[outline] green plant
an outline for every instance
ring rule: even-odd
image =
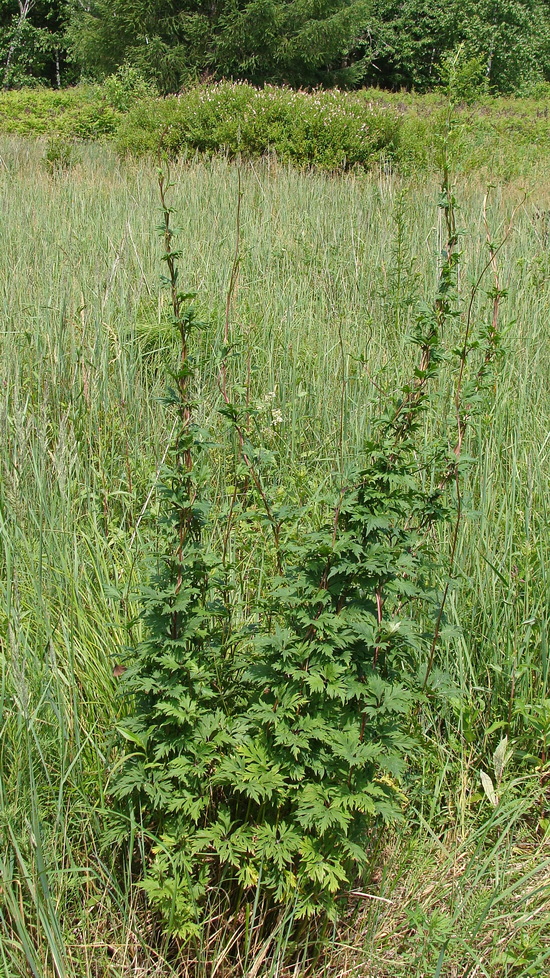
[[[67,170],[81,162],[81,157],[73,141],[62,136],[49,138],[43,158],[45,168],[51,173],[53,173]]]
[[[145,638],[134,651],[124,679],[125,692],[136,699],[135,711],[120,730],[133,747],[117,780],[116,797],[148,811],[156,843],[143,886],[170,930],[184,937],[201,936],[201,906],[211,888],[225,894],[225,913],[261,902],[262,908],[291,908],[296,920],[323,914],[335,921],[342,893],[368,864],[369,838],[376,837],[382,825],[400,818],[402,796],[400,781],[413,746],[409,718],[429,690],[448,586],[438,600],[435,578],[435,556],[429,542],[435,526],[449,517],[446,489],[455,487],[457,508],[451,554],[452,571],[461,512],[460,471],[464,433],[499,345],[497,319],[472,343],[471,302],[457,350],[455,451],[448,452],[449,431],[426,448],[418,433],[446,355],[441,340],[456,318],[457,236],[454,201],[445,170],[441,202],[448,234],[435,302],[418,314],[412,338],[420,353],[414,377],[398,397],[388,398],[363,454],[363,465],[349,463],[344,486],[321,501],[322,519],[303,536],[303,508],[281,503],[261,470],[266,453],[254,440],[256,409],[231,398],[227,385],[228,321],[234,278],[228,297],[221,377],[222,413],[233,430],[241,464],[249,476],[240,482],[240,493],[255,503],[249,518],[272,531],[274,548],[272,579],[246,617],[235,596],[234,570],[227,558],[227,540],[235,524],[236,489],[228,513],[216,516],[208,502],[209,467],[203,451],[210,437],[195,427],[193,398],[196,368],[189,341],[202,326],[180,285],[164,176],[159,175],[167,285],[171,295],[172,322],[180,341],[180,360],[166,401],[180,420],[161,488],[167,503],[165,548],[158,558],[160,569],[143,595]],[[228,521],[221,552],[207,543],[215,536],[216,522]],[[465,372],[472,350],[481,348],[481,363],[466,384]]]
[[[145,77],[155,79],[163,93],[176,92],[189,81],[202,76],[246,80],[257,85],[288,83],[297,89],[334,86],[353,88],[369,83],[397,91],[404,89],[430,90],[438,85],[437,65],[461,43],[466,43],[471,67],[477,60],[490,86],[500,91],[513,91],[526,82],[548,76],[548,12],[542,0],[509,0],[505,2],[428,2],[424,0],[377,0],[369,5],[363,0],[319,0],[315,6],[296,0],[291,7],[281,0],[245,0],[237,6],[222,0],[212,9],[197,9],[187,0],[179,0],[177,8],[159,12],[143,0],[135,0],[130,6],[120,0],[98,0],[92,9],[72,7],[68,38],[74,58],[90,76],[101,77],[125,62],[138,67]]]
[[[193,333],[204,328],[189,300],[194,296],[179,289],[177,261],[181,253],[172,248],[171,210],[166,203],[166,180],[161,171],[159,180],[163,220],[161,228],[167,272],[164,282],[170,293],[172,324],[179,338],[179,363],[172,376],[174,385],[168,392],[164,403],[176,411],[177,425],[169,459],[162,473],[162,491],[169,504],[164,527],[166,543],[158,558],[158,571],[144,595],[144,621],[149,633],[136,650],[136,661],[124,676],[126,691],[137,697],[136,716],[125,725],[125,736],[141,749],[127,763],[116,793],[121,797],[138,792],[165,835],[170,829],[165,817],[168,809],[183,831],[185,852],[179,874],[175,866],[163,886],[162,855],[156,860],[162,879],[157,884],[153,876],[144,884],[151,898],[163,907],[170,927],[180,931],[193,929],[192,899],[195,892],[203,894],[206,868],[190,886],[187,866],[194,868],[193,855],[205,845],[197,829],[208,814],[211,771],[229,738],[227,723],[240,685],[232,682],[232,662],[236,638],[228,628],[227,609],[220,596],[227,587],[223,564],[205,544],[204,536],[208,515],[207,501],[201,495],[206,476],[197,463],[204,443],[193,417],[194,358],[188,347]]]
[[[448,52],[442,60],[440,67],[440,77],[442,86],[451,96],[454,103],[464,102],[471,103],[479,100],[488,93],[489,82],[483,60],[479,56],[469,57],[462,43],[455,51]]]
[[[513,751],[508,749],[508,739],[506,735],[499,743],[493,755],[494,783],[492,778],[483,770],[480,771],[480,778],[484,792],[492,806],[496,808],[499,803],[499,797],[497,793],[501,785],[505,769],[513,755]]]
[[[109,105],[120,112],[126,112],[139,101],[153,98],[159,94],[153,83],[145,80],[139,70],[130,65],[124,64],[113,74],[107,77],[103,83],[102,90],[104,96]]]
[[[265,954],[251,952],[245,969],[241,941],[258,933],[263,910],[222,918],[223,893],[210,889],[201,908],[204,943],[187,946],[165,938],[137,880],[152,858],[147,807],[127,826],[128,844],[99,849],[114,816],[111,787],[119,778],[111,731],[132,703],[120,695],[112,667],[141,637],[135,581],[148,574],[144,556],[157,547],[160,501],[154,486],[173,422],[162,404],[165,363],[176,365],[177,344],[167,292],[157,295],[158,251],[151,227],[155,222],[155,171],[146,159],[123,167],[109,144],[79,144],[83,164],[53,182],[43,170],[43,141],[4,135],[0,139],[1,239],[0,278],[11,285],[2,293],[0,443],[0,649],[2,725],[0,779],[4,811],[0,824],[3,893],[0,899],[0,963],[7,975],[55,978],[52,952],[60,948],[69,976],[195,973],[233,978],[247,970],[275,978],[287,972],[281,961],[293,913]],[[441,949],[437,914],[451,915],[453,925],[440,976],[486,970],[493,978],[540,976],[548,970],[549,935],[547,783],[538,705],[548,699],[548,475],[550,415],[547,313],[550,283],[530,274],[545,247],[534,207],[547,208],[547,182],[540,161],[530,171],[525,132],[543,134],[543,103],[494,102],[474,118],[502,136],[496,165],[511,151],[532,197],[515,214],[512,233],[497,257],[506,287],[507,351],[470,426],[465,451],[476,458],[463,485],[465,514],[428,696],[412,719],[418,743],[400,784],[408,799],[403,822],[382,832],[357,894],[352,896],[315,973],[375,973],[381,978],[434,978]],[[264,452],[261,473],[273,502],[306,507],[294,532],[301,540],[328,517],[320,502],[363,449],[372,418],[409,372],[418,299],[433,296],[435,254],[439,253],[436,179],[394,172],[332,176],[264,163],[241,164],[243,208],[239,280],[233,303],[230,340],[239,344],[228,356],[228,390],[250,387],[251,439]],[[207,494],[213,513],[228,511],[234,466],[218,388],[227,282],[234,253],[236,172],[227,159],[194,160],[172,170],[186,284],[199,291],[198,314],[214,325],[195,334],[197,424],[212,431]],[[248,614],[273,573],[273,545],[254,496],[240,498],[228,547],[235,602]],[[479,174],[458,177],[462,298],[486,258],[482,183]],[[11,92],[0,103],[32,121],[37,104],[50,125],[62,121],[51,106],[85,104],[79,89],[57,93]],[[403,268],[414,259],[416,303],[402,303],[399,333],[382,284],[397,289],[397,205],[402,193]],[[443,362],[418,434],[428,443],[448,417],[456,360]],[[480,768],[492,775],[492,752],[505,731],[515,747],[499,809],[481,798]],[[523,195],[514,181],[497,184],[487,203],[495,241]],[[368,93],[421,116],[429,131],[431,106],[427,99]],[[481,289],[474,307],[474,323],[491,318],[491,301]],[[141,330],[146,320],[163,327],[150,352]],[[429,543],[441,554],[448,553],[448,536],[443,523]],[[416,907],[428,922],[422,932],[407,925]],[[38,868],[42,851],[50,897],[44,898]],[[338,442],[344,390],[343,452]],[[18,862],[8,824],[23,858]]]
[[[347,169],[357,166],[370,167],[382,158],[391,158],[397,148],[399,136],[399,121],[395,113],[374,107],[361,95],[352,96],[336,91],[310,94],[272,86],[256,89],[247,84],[225,82],[218,85],[197,86],[177,97],[168,98],[155,104],[154,113],[147,104],[134,106],[120,129],[117,142],[122,151],[140,154],[158,151],[160,145],[173,157],[193,151],[209,154],[224,151],[231,156],[255,157],[271,153],[281,161],[328,170]]]
[[[45,89],[33,90],[11,91],[0,94],[0,127],[2,131],[21,134],[46,135],[53,137],[63,137],[68,140],[100,139],[111,134],[115,131],[120,114],[105,102],[99,90],[84,85],[77,88],[55,91]]]

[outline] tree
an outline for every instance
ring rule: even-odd
[[[443,62],[460,44],[465,61],[480,63],[480,80],[494,91],[513,91],[537,77],[550,77],[550,13],[544,0],[372,0],[72,0],[68,38],[73,57],[87,76],[102,78],[126,63],[136,68],[163,92],[176,91],[191,79],[207,76],[304,87],[327,86],[355,87],[376,83],[382,87],[427,90],[439,84]],[[35,23],[39,9],[59,7],[63,0],[31,0]]]
[[[463,58],[481,61],[488,85],[493,91],[511,92],[535,77],[548,77],[550,73],[549,19],[547,4],[537,0],[437,0],[374,0],[371,24],[371,35],[373,51],[372,67],[365,70],[364,81],[396,89],[401,87],[427,90],[438,84],[441,65],[447,55],[463,44]]]
[[[90,5],[74,7],[69,35],[73,51],[85,71],[100,77],[114,71],[125,61],[137,67],[164,91],[176,90],[188,79],[206,73],[220,77],[246,79],[259,84],[269,82],[308,86],[327,84],[353,85],[361,81],[365,39],[367,32],[370,0],[252,0],[174,0],[167,2],[98,0]]]
[[[19,14],[12,27],[4,70],[3,84],[6,88],[9,83],[12,63],[18,47],[20,45],[28,15],[36,0],[18,0]]]
[[[267,81],[295,86],[339,85],[350,87],[360,84],[364,76],[371,7],[369,0],[300,0],[290,3],[285,0],[250,0],[244,3],[234,3],[221,15],[216,43],[216,66],[218,74],[260,83]]]
[[[501,92],[511,92],[518,89],[521,85],[537,77],[550,77],[550,27],[548,13],[548,5],[537,0],[466,0],[462,8],[461,34],[469,51],[482,59],[485,67],[485,74],[491,88]]]
[[[4,88],[39,82],[53,84],[60,88],[62,81],[71,80],[71,73],[67,69],[66,45],[64,36],[68,17],[68,0],[0,0],[0,61],[2,73],[2,84]]]
[[[177,91],[185,81],[205,70],[211,62],[212,39],[217,17],[217,5],[215,0],[153,0],[97,0],[85,5],[79,3],[73,7],[68,34],[70,46],[75,58],[87,75],[101,78],[113,72],[125,62],[139,69],[146,78],[153,80],[162,92]]]

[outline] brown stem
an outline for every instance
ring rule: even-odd
[[[241,220],[241,205],[243,193],[241,187],[241,173],[239,169],[238,174],[238,192],[236,222],[235,249],[226,300],[223,341],[224,345],[224,351],[219,373],[218,383],[221,395],[226,405],[231,404],[227,388],[227,365],[226,361],[229,343],[230,331],[231,310],[238,279],[238,274],[240,258]],[[233,423],[238,438],[240,454],[249,472],[253,482],[262,502],[273,533],[276,550],[277,570],[282,574],[282,563],[280,551],[280,536],[281,524],[275,517],[259,476],[250,458],[244,448],[245,440],[245,431],[235,417]],[[228,544],[230,527],[237,496],[235,488],[232,499],[224,543],[224,555]],[[247,388],[247,406],[250,392]]]
[[[223,340],[224,348],[220,371],[219,383],[224,400],[227,400],[227,356],[229,344],[231,309],[237,284],[240,258],[241,203],[243,194],[241,188],[241,172],[239,168],[237,172],[238,180],[238,187],[236,221],[235,248],[228,289],[226,297],[224,328]]]
[[[445,585],[439,609],[429,654],[425,677],[423,684],[423,689],[425,689],[431,672],[432,671],[436,648],[440,633],[442,620],[450,586],[450,577],[454,570],[459,531],[462,513],[462,499],[460,487],[460,481],[458,464],[455,467],[455,481],[457,500],[456,518],[454,524],[449,561],[449,575]]]
[[[484,197],[483,212],[487,242],[489,247],[490,257],[483,267],[471,291],[466,318],[466,324],[459,357],[459,370],[454,398],[455,411],[457,422],[457,438],[453,451],[456,461],[449,467],[440,480],[438,487],[441,491],[450,481],[455,479],[456,466],[460,458],[469,416],[465,411],[461,399],[464,375],[469,352],[468,347],[472,324],[473,304],[484,277],[490,267],[493,271],[495,286],[494,290],[491,326],[489,337],[489,345],[486,351],[483,363],[478,372],[476,390],[481,386],[484,372],[495,356],[496,350],[495,344],[498,327],[498,318],[502,293],[499,280],[497,257],[513,230],[513,221],[519,207],[524,203],[525,195],[514,209],[502,240],[496,247],[491,244],[486,214],[486,206],[488,194]]]
[[[376,593],[377,619],[379,630],[382,624],[383,612],[383,604],[384,604],[380,588],[377,588]],[[376,667],[378,660],[380,647],[377,643],[373,659],[373,663]]]
[[[446,298],[441,291],[444,271],[452,268],[458,240],[453,202],[450,198],[450,187],[448,170],[444,168],[442,184],[442,191],[445,195],[446,201],[443,208],[447,233],[447,240],[445,248],[445,258],[440,273],[440,288],[434,304],[435,323],[422,346],[418,371],[411,386],[412,390],[397,408],[392,423],[393,427],[401,417],[399,437],[403,437],[410,425],[415,413],[415,409],[424,395],[429,377],[428,372],[432,357],[432,341],[437,330],[442,331],[445,321],[447,310]]]
[[[188,326],[182,312],[182,297],[178,289],[177,253],[172,250],[173,233],[170,224],[171,211],[166,201],[166,191],[169,185],[169,174],[160,169],[158,180],[163,219],[164,255],[168,271],[173,319],[180,336],[180,369],[177,376],[177,386],[179,398],[179,413],[181,425],[180,436],[188,431],[192,422],[192,412],[189,397],[190,376],[187,369],[188,363]],[[182,461],[185,474],[185,483],[187,500],[185,505],[180,507],[178,523],[178,540],[176,556],[178,566],[175,593],[179,594],[183,581],[182,563],[185,545],[193,519],[193,506],[196,496],[193,490],[192,478],[193,462],[191,447],[189,444],[183,451]],[[172,617],[172,637],[176,640],[178,633],[178,617],[175,611]],[[177,464],[181,464],[178,455]]]
[[[491,243],[486,211],[488,195],[486,193],[483,204],[483,215],[489,252],[489,258],[483,267],[472,289],[467,311],[466,322],[459,358],[459,369],[454,398],[457,427],[457,438],[454,450],[455,460],[443,477],[439,485],[441,490],[452,478],[455,482],[457,502],[456,518],[453,529],[449,562],[449,576],[444,588],[433,635],[423,687],[425,690],[433,665],[437,642],[439,638],[444,611],[450,587],[450,577],[454,571],[459,531],[462,513],[462,499],[460,486],[459,465],[465,433],[469,419],[462,402],[463,381],[469,352],[468,346],[472,325],[474,301],[484,277],[489,268],[493,270],[494,286],[492,315],[488,349],[486,351],[483,364],[478,371],[476,389],[481,385],[484,371],[494,357],[496,350],[495,345],[498,329],[501,293],[497,256],[512,232],[514,218],[525,197],[515,207],[502,239],[497,248]]]

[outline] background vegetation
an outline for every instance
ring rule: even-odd
[[[265,157],[303,167],[334,171],[383,167],[406,174],[437,171],[441,164],[447,121],[446,102],[442,95],[393,94],[372,89],[356,92],[329,91],[309,93],[271,86],[258,89],[244,83],[198,84],[180,95],[160,99],[140,74],[126,66],[101,85],[81,85],[60,91],[23,89],[0,93],[0,133],[47,137],[59,153],[77,153],[79,142],[99,139],[116,147],[120,154],[135,157],[157,155],[160,141],[171,156],[191,159],[197,154],[210,155],[221,152],[230,158],[257,159]],[[543,83],[531,98],[503,97],[459,104],[454,111],[452,162],[454,172],[482,174],[486,180],[519,178],[531,182],[548,172],[550,138],[547,97],[550,87]],[[472,94],[471,78],[462,72],[464,62],[459,58],[454,82],[459,97]]]
[[[0,0],[1,372],[0,447],[0,976],[273,975],[297,974],[517,978],[546,973],[550,959],[548,603],[548,316],[550,301],[549,13],[538,0],[447,5],[373,0],[129,3]],[[432,354],[437,377],[430,399],[407,422],[418,441],[386,437],[370,453],[359,489],[327,524],[328,501],[379,429],[375,423],[415,371],[411,334]],[[456,539],[431,489],[455,469],[455,414],[469,416]],[[175,220],[165,202],[162,232],[172,300],[159,289],[158,206],[152,162],[161,147],[173,164]],[[484,369],[494,360],[488,342],[504,350],[495,373],[455,402],[456,364],[471,354]],[[435,173],[450,166],[457,180],[457,237],[440,191]],[[435,622],[428,606],[445,587],[448,600],[430,651],[431,682],[417,681]],[[193,313],[177,295],[170,221],[177,225],[183,287],[199,295]],[[336,547],[340,556],[321,614],[319,553]],[[296,917],[323,906],[325,929],[296,929]],[[195,357],[181,366],[173,326]],[[472,331],[464,348],[453,330],[471,316]],[[365,647],[375,662],[368,683],[362,671]],[[209,457],[191,475],[190,452]],[[166,575],[149,577],[164,552]],[[161,473],[172,504],[171,516],[158,483]],[[171,518],[179,544],[165,543]],[[402,828],[380,830],[401,813]],[[167,367],[177,388],[166,394]],[[455,106],[451,131],[447,90]]]
[[[479,91],[508,92],[523,90],[541,80],[550,80],[550,13],[544,0],[486,0],[482,2],[409,0],[315,0],[219,0],[213,3],[179,0],[160,3],[140,0],[0,0],[0,62],[3,88],[42,84],[58,87],[83,79],[103,79],[124,64],[134,67],[164,95],[201,78],[245,80],[257,85],[280,84],[303,88],[335,86],[350,88],[374,85],[384,88],[430,90],[440,84],[440,65],[461,46]]]

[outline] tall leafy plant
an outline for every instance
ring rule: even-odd
[[[176,412],[175,432],[159,487],[165,502],[165,515],[160,530],[161,545],[155,560],[157,566],[141,596],[146,637],[135,650],[135,660],[124,676],[125,692],[134,698],[135,710],[124,732],[127,739],[139,749],[127,759],[116,794],[138,796],[151,824],[163,828],[177,818],[182,825],[197,826],[208,807],[210,771],[226,741],[225,720],[233,697],[228,666],[232,648],[231,630],[227,628],[227,604],[221,599],[227,588],[222,563],[204,543],[205,527],[209,520],[208,507],[203,495],[204,473],[201,467],[202,436],[194,420],[193,387],[196,365],[189,348],[195,331],[205,328],[191,303],[194,295],[180,290],[177,263],[181,253],[173,248],[172,210],[166,202],[167,177],[161,170],[159,180],[162,215],[161,233],[167,272],[162,281],[170,293],[173,327],[179,336],[180,356],[165,398],[167,409]]]
[[[472,337],[472,301],[465,315],[465,329],[457,344],[460,313],[456,289],[459,255],[454,200],[445,169],[440,203],[447,232],[435,300],[418,314],[412,338],[419,355],[413,377],[396,398],[390,396],[361,458],[349,468],[343,486],[324,501],[325,518],[317,521],[298,507],[278,505],[260,469],[262,454],[251,438],[251,406],[232,403],[226,370],[222,369],[223,411],[247,477],[234,480],[257,504],[249,511],[273,533],[275,559],[270,583],[262,591],[247,627],[233,587],[226,537],[235,531],[235,491],[229,519],[209,509],[207,439],[194,423],[195,364],[189,347],[199,323],[188,294],[180,291],[165,176],[159,176],[164,252],[174,325],[180,340],[180,361],[166,399],[179,422],[161,487],[165,498],[164,544],[155,575],[143,594],[144,639],[134,651],[123,684],[135,707],[122,733],[133,748],[123,763],[115,794],[139,808],[156,841],[143,885],[171,931],[186,936],[201,933],[201,906],[212,892],[227,913],[243,907],[292,908],[293,917],[337,916],[341,897],[368,862],[369,844],[383,825],[401,817],[402,776],[413,747],[410,712],[427,693],[444,613],[444,597],[436,589],[437,556],[433,552],[433,527],[450,516],[454,486],[456,506],[453,558],[460,516],[460,462],[465,428],[483,388],[500,341],[494,296],[490,325]],[[455,419],[435,441],[426,446],[422,424],[443,361],[456,359]],[[207,544],[216,519],[225,520],[219,554]],[[479,361],[465,377],[472,353]]]

